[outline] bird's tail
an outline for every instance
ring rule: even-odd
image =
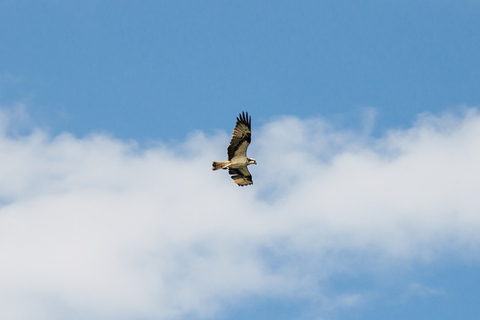
[[[216,162],[214,161],[212,165],[212,170],[226,169],[229,163],[229,161],[220,162]]]

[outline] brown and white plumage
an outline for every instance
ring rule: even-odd
[[[229,168],[229,173],[236,184],[242,186],[253,184],[252,178],[247,166],[250,164],[256,164],[255,159],[247,157],[247,149],[251,141],[251,117],[249,117],[247,112],[242,112],[237,119],[236,125],[233,132],[231,141],[227,149],[228,161],[220,162],[213,162],[213,170],[225,169]]]

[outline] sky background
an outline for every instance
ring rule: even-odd
[[[66,1],[0,0],[0,318],[17,320],[58,319],[192,320],[289,319],[313,320],[434,319],[477,319],[480,314],[480,143],[480,2],[475,0],[367,1]],[[239,189],[225,172],[211,172],[211,160],[226,160],[226,150],[237,114],[245,109],[252,117],[252,143],[248,152],[259,164],[250,168],[255,185]]]

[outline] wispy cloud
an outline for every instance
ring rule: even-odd
[[[431,260],[452,249],[462,252],[479,245],[480,175],[480,116],[473,108],[460,117],[423,115],[411,129],[392,131],[379,139],[335,128],[322,119],[304,120],[290,117],[277,119],[256,130],[250,153],[260,164],[252,168],[254,187],[238,188],[224,172],[211,172],[211,162],[224,154],[228,133],[212,136],[196,133],[176,147],[162,145],[142,150],[135,144],[100,134],[78,139],[68,133],[53,137],[38,129],[25,136],[0,135],[0,257],[0,317],[20,319],[59,318],[126,319],[151,318],[170,319],[187,315],[210,316],[232,301],[249,296],[316,295],[320,289],[316,286],[334,273],[347,271],[353,260],[357,269],[381,268],[392,261]],[[341,304],[356,305],[363,299],[355,293],[344,293]]]

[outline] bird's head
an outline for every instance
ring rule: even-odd
[[[248,164],[255,164],[256,165],[257,164],[256,160],[252,158],[248,158]]]

